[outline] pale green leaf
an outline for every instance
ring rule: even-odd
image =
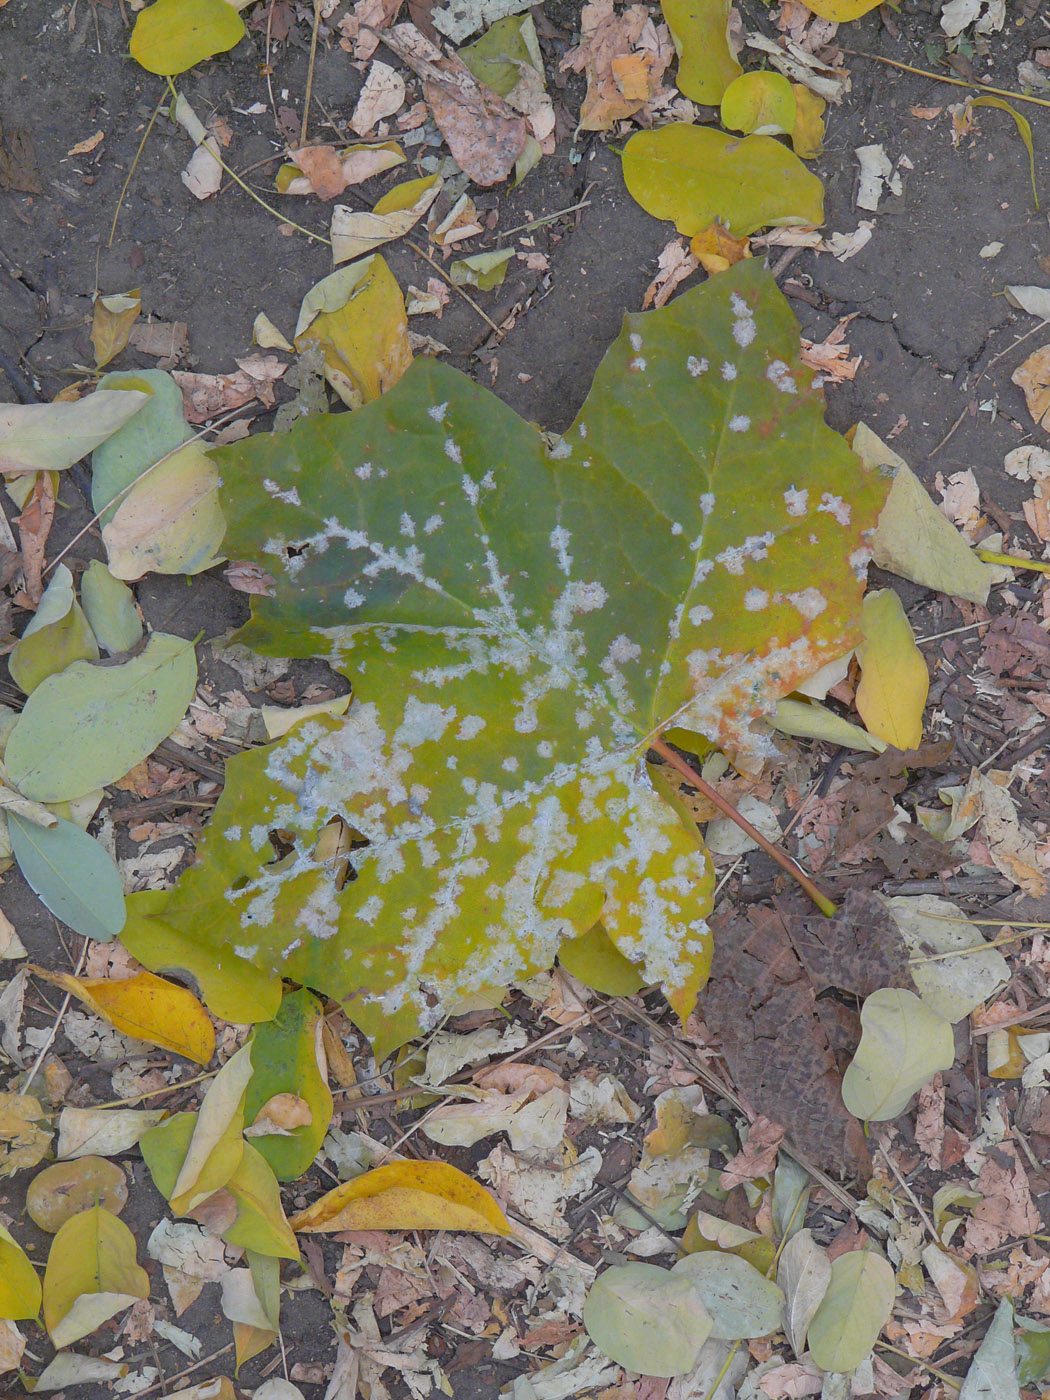
[[[786,1153],[780,1153],[774,1173],[772,1205],[773,1224],[776,1237],[781,1240],[789,1240],[804,1227],[812,1182],[809,1172]]]
[[[778,731],[791,736],[813,738],[863,752],[882,753],[887,746],[885,741],[870,734],[817,702],[805,702],[787,698],[779,702],[770,723]]]
[[[713,105],[720,101],[725,90],[741,73],[741,67],[734,57],[728,41],[730,0],[661,0],[661,8],[671,34],[679,60],[677,85],[682,93],[696,102]]]
[[[712,1322],[710,1336],[722,1340],[741,1340],[767,1336],[779,1328],[785,1299],[782,1290],[739,1255],[702,1250],[676,1262],[671,1272],[672,1277],[688,1279],[697,1291]]]
[[[137,1263],[135,1239],[128,1227],[112,1213],[97,1205],[70,1218],[59,1230],[52,1241],[43,1284],[44,1320],[54,1346],[63,1348],[96,1330],[101,1324],[139,1298],[149,1297],[149,1278]]]
[[[598,1349],[628,1370],[647,1375],[670,1377],[687,1374],[694,1366],[702,1346],[712,1329],[712,1320],[706,1311],[698,1287],[686,1276],[642,1262],[612,1267],[601,1274],[590,1288],[584,1306],[583,1319],[588,1335]]]
[[[93,560],[81,579],[82,604],[88,621],[100,646],[110,655],[128,651],[134,648],[142,638],[143,630],[133,594],[126,585],[114,577],[101,561]]]
[[[124,896],[119,872],[111,856],[101,845],[71,821],[59,818],[55,825],[46,828],[25,820],[14,812],[8,812],[7,821],[14,856],[26,881],[50,911],[76,932],[98,941],[109,941],[121,931],[125,920]]]
[[[828,1290],[832,1276],[832,1266],[826,1252],[814,1239],[809,1229],[801,1229],[790,1238],[782,1250],[777,1270],[777,1281],[785,1296],[784,1317],[784,1331],[797,1357],[802,1355],[805,1349],[809,1327]]]
[[[28,695],[45,679],[79,660],[98,660],[99,651],[92,629],[74,594],[71,574],[65,565],[59,564],[35,612],[9,656],[8,663],[12,679]]]
[[[752,730],[753,718],[855,641],[865,537],[885,489],[821,422],[821,406],[798,359],[798,326],[757,258],[737,266],[657,312],[629,318],[572,430],[552,444],[473,382],[434,361],[419,361],[391,391],[354,413],[311,418],[279,438],[261,434],[217,453],[234,557],[256,556],[277,581],[274,599],[255,599],[245,640],[274,655],[326,655],[354,681],[354,700],[345,716],[305,721],[275,746],[235,757],[197,861],[164,908],[164,921],[206,946],[224,948],[338,1000],[385,1051],[465,997],[550,966],[563,939],[589,931],[599,918],[617,949],[687,1015],[707,972],[710,872],[699,838],[657,791],[644,766],[651,734],[672,723],[700,731],[753,767],[769,738]],[[322,831],[337,816],[362,837],[345,857],[357,878],[341,882],[317,849]],[[276,863],[265,832],[282,829],[293,848]]]
[[[1005,1297],[1000,1301],[995,1315],[971,1363],[959,1393],[958,1400],[1020,1400],[1020,1389],[1017,1373],[1017,1356],[1013,1333],[1014,1319],[1012,1299]]]
[[[227,51],[238,43],[245,33],[244,23],[234,6],[225,0],[158,0],[138,15],[130,42],[131,56],[148,72],[164,76],[174,76],[219,53]]]
[[[869,1355],[891,1312],[896,1292],[894,1271],[885,1258],[871,1250],[854,1250],[841,1255],[832,1261],[830,1282],[824,1297],[810,1323],[808,1336],[810,1353],[814,1362],[825,1371],[848,1372],[860,1365]]]
[[[142,653],[119,666],[95,666],[80,661],[44,681],[30,697],[9,738],[4,760],[12,780],[25,795],[43,803],[73,799],[118,779],[149,754],[176,727],[184,715],[195,688],[197,672],[193,644],[178,637],[154,633]]]
[[[507,97],[520,81],[523,66],[530,67],[542,75],[544,68],[534,21],[530,13],[496,20],[478,40],[459,49],[458,54],[472,74],[484,85],[503,97]]]
[[[885,901],[911,954],[910,972],[924,1004],[951,1022],[962,1020],[983,1002],[992,1000],[1011,978],[1009,964],[997,949],[987,944],[978,927],[970,922],[956,904],[933,895],[891,897]],[[943,956],[958,951],[958,957]]]
[[[744,237],[767,225],[818,224],[823,222],[823,185],[786,146],[769,136],[735,137],[709,126],[673,123],[656,130],[635,133],[626,144],[623,155],[623,172],[628,191],[654,217],[673,220],[679,232],[690,238],[717,221],[735,237]]]
[[[261,1153],[250,1143],[245,1142],[239,1166],[225,1184],[224,1190],[232,1196],[237,1206],[235,1221],[223,1231],[223,1238],[229,1243],[260,1254],[282,1258],[299,1259],[299,1249],[283,1210],[278,1182],[271,1168]]]
[[[936,506],[925,487],[903,459],[877,437],[863,422],[857,425],[851,446],[868,465],[893,474],[893,482],[872,538],[873,562],[880,567],[926,587],[984,605],[995,571],[979,559],[954,524]]]
[[[514,256],[514,248],[508,248],[479,253],[454,261],[449,268],[449,275],[454,285],[472,285],[483,291],[491,290],[500,285],[504,280],[510,261]]]
[[[100,523],[104,526],[112,516],[111,503],[147,468],[192,436],[184,418],[182,392],[169,373],[155,369],[123,372],[112,372],[102,377],[96,396],[103,391],[133,391],[140,395],[141,408],[134,418],[95,449],[92,456],[92,505],[95,512],[102,512]]]
[[[147,401],[142,392],[113,392],[103,380],[102,386],[92,394],[78,401],[27,405],[0,404],[0,473],[22,473],[40,470],[58,470],[68,467],[96,449],[136,415]]]
[[[887,1121],[902,1113],[913,1095],[939,1071],[949,1068],[954,1060],[954,1040],[950,1022],[926,1006],[912,991],[895,988],[881,988],[866,997],[861,1012],[862,1035],[858,1048],[843,1077],[842,1098],[848,1111],[864,1121]]]

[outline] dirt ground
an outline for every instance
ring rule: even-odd
[[[1021,486],[1002,472],[1004,453],[1036,438],[1022,397],[1009,376],[1036,342],[1011,347],[1033,324],[1002,295],[1006,283],[1046,283],[1050,267],[1047,214],[1034,210],[1027,158],[1009,114],[980,111],[976,132],[954,148],[947,113],[933,120],[912,113],[963,99],[963,92],[847,53],[853,91],[828,116],[826,146],[815,167],[826,184],[827,231],[853,232],[860,216],[875,218],[872,241],[848,262],[804,250],[784,266],[782,249],[771,254],[806,337],[819,342],[847,315],[850,351],[863,359],[855,379],[827,390],[828,420],[842,431],[863,418],[927,480],[972,468],[986,500],[1017,522]],[[261,310],[289,334],[304,292],[330,270],[328,249],[292,233],[233,185],[205,203],[192,198],[178,178],[188,150],[183,132],[161,116],[147,141],[108,244],[119,193],[164,85],[129,60],[123,6],[115,0],[11,0],[0,9],[0,151],[21,156],[0,166],[0,350],[48,400],[89,366],[91,295],[141,287],[143,312],[188,325],[190,355],[181,367],[227,373],[250,347],[252,321]],[[550,267],[538,273],[515,261],[502,288],[473,294],[493,322],[514,324],[498,335],[455,294],[441,318],[414,317],[413,329],[444,342],[449,360],[546,428],[562,429],[571,421],[626,310],[637,310],[672,228],[648,216],[626,193],[614,142],[571,130],[582,88],[573,76],[558,93],[560,144],[517,189],[482,191],[478,207],[491,213],[491,230],[468,250],[500,246],[505,231],[586,202],[533,234]],[[318,204],[271,194],[280,147],[268,101],[263,36],[254,32],[232,52],[187,74],[180,85],[199,114],[220,108],[234,130],[228,156],[264,197],[321,232],[327,215]],[[136,594],[150,625],[184,636],[219,637],[247,616],[246,599],[228,589],[218,570],[193,580],[146,578]],[[907,0],[889,29],[877,10],[838,38],[851,49],[930,67],[924,42],[937,28],[927,5]],[[345,52],[323,39],[317,55],[311,130],[337,140],[362,80]],[[335,1350],[328,1303],[319,1292],[301,1292],[284,1305],[287,1363],[330,1362]],[[57,926],[12,870],[4,876],[1,899],[35,962],[68,967]],[[857,214],[855,146],[882,142],[892,162],[907,156],[901,196],[887,196],[876,215]],[[303,5],[287,42],[274,47],[272,82],[278,106],[300,108],[307,69],[309,6]],[[496,1363],[472,1346],[448,1371],[457,1397],[490,1397],[530,1359]],[[974,68],[994,84],[1011,89],[1032,30],[1013,19]],[[541,31],[549,75],[572,39],[580,5],[559,0],[546,6]],[[201,1339],[205,1356],[228,1345],[229,1329],[208,1289],[179,1323]],[[165,1210],[141,1161],[129,1160],[134,1186],[128,1220],[141,1240]],[[1030,108],[1038,188],[1050,202],[1050,112]],[[73,480],[65,482],[52,542],[61,547],[87,517]],[[401,244],[385,254],[401,285],[425,286],[432,269]],[[172,1380],[189,1363],[169,1346],[131,1351]],[[270,1351],[242,1369],[239,1384],[251,1390],[276,1363]],[[77,1087],[108,1097],[107,1076],[86,1064]],[[0,1185],[0,1215],[19,1214],[18,1180]],[[610,1056],[603,1032],[590,1027],[582,1037],[596,1063]],[[771,29],[766,8],[757,2],[743,5],[747,28]],[[87,157],[66,154],[99,129],[105,138]],[[101,555],[99,540],[87,537],[71,562]],[[370,205],[394,177],[380,177],[362,189]],[[15,386],[0,373],[0,402],[16,400]],[[229,1353],[200,1375],[233,1371]],[[155,363],[128,351],[120,368]],[[613,1058],[623,1074],[630,1060],[621,1045]],[[93,1397],[104,1389],[78,1386],[69,1395]],[[998,256],[982,259],[981,250],[1002,242]],[[305,1382],[311,1400],[325,1388]],[[17,694],[4,680],[0,700]],[[29,1348],[42,1357],[38,1331]]]

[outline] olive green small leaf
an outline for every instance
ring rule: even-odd
[[[797,114],[797,105],[791,82],[781,74],[770,71],[756,71],[742,74],[726,89],[721,102],[721,116],[724,127],[746,134],[766,135],[789,134],[794,130]]]
[[[147,71],[164,76],[174,76],[219,53],[227,51],[238,43],[245,33],[244,23],[234,6],[226,0],[158,0],[139,14],[130,41],[130,54]]]
[[[111,655],[132,650],[143,636],[142,624],[132,591],[122,582],[114,577],[100,560],[92,560],[81,579],[81,595],[84,612],[100,647]]]
[[[950,1068],[954,1060],[954,1039],[950,1022],[931,1009],[910,990],[882,987],[866,997],[861,1012],[862,1039],[843,1078],[842,1099],[848,1111],[864,1121],[885,1121],[896,1117],[905,1110],[912,1096],[939,1071]]]
[[[679,232],[691,238],[717,220],[735,237],[744,237],[767,225],[820,225],[823,221],[823,185],[786,146],[769,136],[736,137],[712,127],[674,122],[657,130],[636,132],[625,145],[623,156],[623,171],[628,190],[642,207],[655,217],[673,220]]]
[[[293,1180],[303,1175],[318,1153],[332,1119],[333,1099],[326,1080],[327,1067],[321,1040],[323,1009],[319,1000],[304,988],[286,995],[275,1018],[256,1029],[252,1041],[252,1072],[245,1098],[245,1125],[250,1128],[268,1101],[280,1094],[293,1095],[304,1101],[311,1111],[311,1122],[284,1131],[252,1136],[252,1143],[280,1180]]]
[[[74,594],[72,576],[65,565],[59,564],[35,612],[9,656],[9,667],[12,678],[26,694],[30,694],[46,678],[63,670],[74,662],[98,660],[99,650],[92,629]]]
[[[44,828],[8,811],[7,820],[14,856],[25,879],[47,908],[73,930],[97,941],[109,941],[121,932],[125,920],[125,904],[120,874],[111,856],[102,846],[73,822],[60,817],[54,826]]]
[[[559,962],[566,971],[600,993],[612,996],[631,996],[645,986],[645,979],[637,968],[618,950],[599,922],[586,933],[564,942],[559,949]]]
[[[673,40],[678,57],[677,85],[682,93],[696,102],[713,105],[719,102],[725,90],[741,73],[741,68],[732,53],[728,40],[730,0],[661,0],[661,7]]]
[[[119,779],[149,754],[179,724],[194,693],[197,671],[193,642],[155,632],[140,655],[118,666],[95,666],[81,661],[46,679],[32,693],[6,744],[5,761],[11,781],[28,797],[44,803],[71,800]]]
[[[809,1350],[814,1362],[825,1371],[850,1372],[867,1358],[892,1309],[896,1288],[893,1269],[884,1257],[871,1250],[854,1250],[832,1260],[830,1281],[825,1294],[810,1323],[808,1334]]]

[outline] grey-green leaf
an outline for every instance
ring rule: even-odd
[[[831,1263],[825,1251],[815,1241],[809,1229],[803,1229],[789,1239],[782,1251],[777,1272],[777,1281],[785,1296],[784,1330],[797,1357],[804,1351],[809,1327],[827,1292],[831,1279]]]
[[[1017,1374],[1017,1361],[1013,1330],[1013,1307],[1010,1298],[1002,1298],[994,1318],[972,1362],[960,1390],[958,1400],[1020,1400],[1020,1389]]]
[[[861,1011],[862,1038],[843,1078],[842,1099],[848,1111],[864,1121],[886,1121],[898,1116],[907,1106],[912,1096],[939,1071],[950,1067],[954,1059],[954,1040],[950,1022],[933,1010],[911,991],[897,988],[881,988],[867,996]]]
[[[129,651],[141,640],[143,629],[131,589],[111,574],[104,564],[96,560],[91,563],[81,579],[81,600],[84,611],[99,644],[108,654],[114,654]]]
[[[702,1251],[680,1260],[671,1271],[672,1276],[688,1279],[698,1291],[712,1320],[711,1337],[724,1340],[740,1340],[767,1336],[780,1327],[785,1298],[780,1288],[741,1257],[713,1251]]]
[[[612,1267],[599,1276],[589,1291],[584,1308],[583,1319],[588,1335],[599,1349],[617,1363],[636,1373],[667,1377],[683,1375],[693,1369],[712,1324],[696,1286],[689,1278],[644,1262]]]
[[[141,654],[120,666],[102,667],[79,662],[42,682],[30,697],[8,741],[4,759],[12,782],[27,796],[42,803],[70,800],[118,779],[149,754],[180,722],[192,697],[198,672],[192,643],[171,635],[154,633]]]
[[[978,928],[968,920],[958,906],[935,895],[893,897],[885,901],[913,958],[934,960],[911,962],[911,974],[924,1004],[953,1023],[969,1015],[979,1004],[992,998],[1010,979],[1010,967],[999,951],[986,943]],[[958,957],[942,956],[958,951]]]
[[[101,845],[72,822],[61,818],[50,828],[40,827],[9,811],[7,819],[14,856],[24,877],[49,910],[76,932],[97,941],[107,941],[119,934],[125,922],[125,906],[120,874],[110,855]]]
[[[116,508],[106,509],[144,470],[193,435],[184,419],[181,390],[170,375],[160,369],[106,373],[99,382],[99,389],[140,390],[150,395],[131,421],[110,436],[92,453],[92,504],[95,512],[102,512],[100,524],[106,525]]]
[[[808,1337],[810,1353],[815,1363],[826,1371],[850,1372],[867,1357],[890,1314],[895,1295],[895,1277],[892,1267],[884,1257],[870,1250],[857,1250],[841,1255],[833,1261],[828,1289],[810,1324]]]

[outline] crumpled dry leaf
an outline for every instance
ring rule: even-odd
[[[526,147],[528,132],[525,120],[503,99],[477,80],[458,56],[446,56],[412,24],[400,24],[384,35],[384,43],[422,79],[424,96],[458,166],[477,184],[486,188],[507,179]]]
[[[657,262],[658,271],[645,292],[642,305],[644,309],[664,306],[679,285],[698,270],[701,264],[693,253],[687,250],[682,239],[672,239],[659,254]]]
[[[1018,385],[1024,393],[1028,410],[1037,426],[1050,430],[1050,343],[1034,351],[1011,375],[1012,382]]]
[[[29,1094],[0,1093],[0,1179],[34,1166],[41,1161],[48,1150],[52,1136],[50,1128],[40,1126],[47,1118],[38,1099]]]
[[[591,0],[583,8],[580,18],[581,43],[566,54],[560,65],[562,70],[586,71],[587,91],[581,108],[580,125],[583,130],[609,130],[616,121],[636,115],[658,92],[663,74],[674,53],[667,27],[655,25],[647,7],[636,4],[617,14],[612,0]]]
[[[406,161],[404,154],[396,142],[390,141],[381,144],[363,145],[358,144],[338,150],[331,146],[313,146],[288,150],[292,164],[280,167],[275,183],[279,193],[291,195],[317,195],[324,200],[335,198],[348,186],[359,184]]]
[[[254,354],[236,359],[240,370],[230,375],[214,375],[175,370],[172,375],[182,391],[185,416],[192,423],[203,423],[225,412],[241,407],[257,399],[266,407],[272,407],[275,401],[274,382],[286,373],[287,365],[275,356]]]
[[[395,114],[405,102],[405,84],[397,70],[380,60],[373,60],[350,120],[351,129],[362,138],[367,137],[381,120]]]
[[[850,346],[843,342],[847,327],[857,313],[852,313],[841,320],[823,341],[818,343],[802,338],[802,362],[819,372],[824,378],[825,382],[838,383],[854,379],[862,361],[860,354],[850,360]]]

